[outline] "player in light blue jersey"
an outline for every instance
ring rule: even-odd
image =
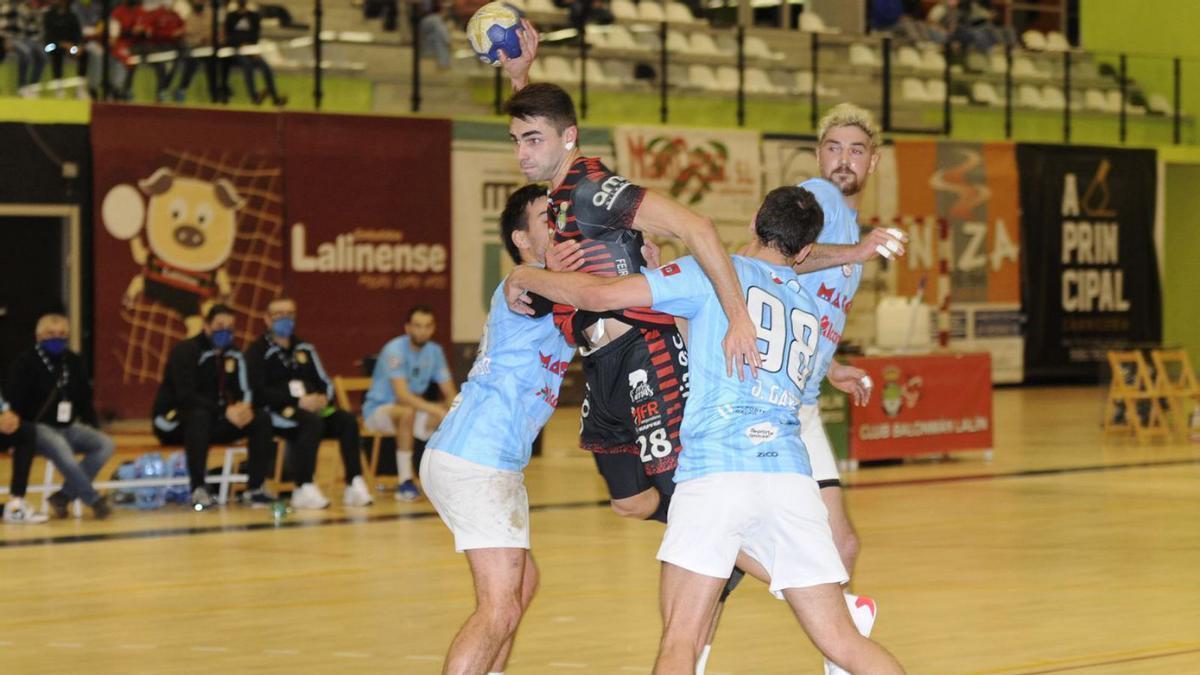
[[[707,279],[692,258],[684,258],[642,275],[614,278],[522,268],[510,275],[506,294],[515,310],[522,311],[521,294],[530,292],[592,312],[643,305],[688,319],[691,393],[685,406],[676,490],[658,559],[663,561],[661,590],[664,630],[655,672],[693,673],[720,592],[740,555],[770,584],[771,592],[787,601],[811,639],[828,659],[856,673],[902,673],[898,663],[886,650],[859,634],[843,600],[841,585],[848,578],[833,540],[827,515],[811,472],[797,417],[802,392],[812,372],[821,332],[814,299],[804,290],[791,264],[806,257],[820,228],[822,213],[811,192],[798,187],[780,187],[768,194],[754,219],[755,241],[733,262],[752,320],[756,322],[760,365],[757,379],[742,381],[726,376],[720,342],[726,327],[725,317]]]
[[[824,213],[823,226],[812,254],[796,266],[802,286],[815,298],[822,339],[814,359],[814,370],[804,389],[800,411],[800,429],[823,500],[827,509],[835,543],[846,569],[852,577],[860,543],[846,511],[836,460],[819,414],[819,396],[822,378],[828,377],[832,385],[849,394],[856,405],[867,405],[871,392],[871,382],[863,370],[838,363],[834,358],[845,327],[847,315],[862,275],[862,264],[879,254],[887,258],[903,255],[905,235],[897,230],[875,228],[860,241],[857,207],[864,187],[879,162],[879,131],[869,112],[851,104],[841,104],[832,108],[820,122],[817,156],[821,177],[804,181],[800,186],[812,192]],[[869,635],[877,614],[874,600],[846,592],[846,602],[862,635]],[[826,675],[841,675],[845,671],[826,661]]]
[[[405,325],[405,335],[393,338],[380,351],[372,375],[372,383],[365,397],[363,408],[364,426],[369,431],[395,436],[398,484],[395,496],[396,500],[413,501],[421,497],[413,479],[413,450],[414,428],[428,419],[431,428],[439,424],[448,411],[449,403],[458,394],[442,347],[432,340],[436,327],[433,310],[425,305],[416,305],[409,310]],[[441,400],[429,400],[428,395],[440,395]]]
[[[478,606],[453,640],[445,665],[444,673],[503,672],[519,622],[538,584],[538,571],[529,549],[529,506],[522,473],[529,460],[532,442],[557,405],[560,385],[573,352],[550,317],[551,305],[546,302],[535,319],[508,310],[501,285],[492,296],[491,309],[468,380],[428,444],[419,470],[427,495],[454,536],[456,551],[465,551],[474,580]],[[511,195],[501,216],[502,239],[514,262],[526,265],[542,264],[551,234],[546,221],[546,189],[530,184]]]

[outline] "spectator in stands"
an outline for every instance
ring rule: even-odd
[[[447,15],[448,3],[438,0],[418,0],[414,5],[414,10],[417,14],[418,28],[422,56],[432,55],[437,62],[439,70],[447,70],[451,67],[450,36],[447,26]]]
[[[102,92],[104,56],[106,48],[101,40],[103,19],[101,3],[97,0],[76,0],[72,7],[81,27],[81,34],[84,41],[79,62],[79,76],[87,78],[87,87],[92,98],[100,98]],[[125,70],[118,58],[109,56],[109,90],[120,91],[124,90]]]
[[[57,518],[65,517],[71,500],[79,499],[91,507],[97,520],[105,518],[112,512],[108,500],[94,489],[92,481],[113,454],[114,442],[99,430],[98,420],[92,404],[91,384],[79,355],[67,349],[70,327],[67,316],[51,312],[40,318],[35,329],[36,345],[18,356],[11,369],[8,390],[14,412],[30,424],[36,424],[36,445],[38,453],[52,462],[64,478],[64,488],[48,497]],[[83,462],[76,463],[74,454],[83,454]]]
[[[270,67],[261,56],[258,46],[261,36],[261,14],[255,9],[248,6],[247,0],[237,0],[236,8],[227,14],[224,24],[224,37],[226,45],[236,48],[238,53],[233,57],[231,65],[237,65],[242,69],[248,94],[256,104],[261,104],[269,95],[276,106],[284,106],[288,100],[278,94],[272,71]],[[266,90],[258,92],[255,83],[255,71],[262,74]]]
[[[397,500],[414,501],[421,496],[414,482],[412,457],[414,420],[419,412],[429,417],[429,428],[435,428],[445,416],[457,392],[444,352],[432,339],[436,326],[434,314],[429,306],[419,305],[409,311],[405,326],[406,334],[391,340],[381,350],[373,372],[371,386],[367,393],[363,408],[365,427],[371,431],[395,435],[398,482]],[[434,387],[440,390],[443,401],[428,401],[424,395]]]
[[[278,297],[269,303],[267,313],[268,330],[247,349],[247,358],[255,399],[268,408],[276,435],[289,439],[294,480],[298,486],[290,502],[295,509],[323,509],[330,504],[313,480],[319,444],[322,438],[335,438],[339,441],[346,483],[342,501],[349,506],[368,506],[374,501],[362,476],[360,436],[356,416],[333,405],[333,385],[314,346],[295,335],[297,309],[295,301],[287,297]]]
[[[10,0],[0,7],[0,12],[5,18],[5,22],[8,33],[7,41],[9,50],[15,54],[17,60],[18,86],[20,94],[25,97],[33,97],[37,95],[36,89],[30,86],[40,82],[42,73],[48,59],[42,47],[42,8],[36,0]]]
[[[249,457],[248,488],[242,495],[243,503],[253,506],[268,506],[274,499],[263,486],[274,452],[271,423],[267,412],[254,408],[245,359],[233,344],[235,315],[228,306],[217,304],[208,309],[202,331],[195,336],[179,343],[171,350],[152,413],[154,432],[163,444],[183,444],[187,458],[192,504],[197,511],[213,506],[213,500],[206,487],[207,457],[211,445],[246,438]]]
[[[203,62],[202,58],[193,55],[193,50],[199,47],[212,46],[212,27],[211,20],[205,12],[205,3],[201,0],[193,0],[184,23],[184,34],[181,42],[179,62],[182,70],[174,92],[174,98],[178,103],[185,100],[187,91],[196,72]],[[210,87],[215,87],[215,83],[210,83]]]
[[[170,0],[166,0],[146,13],[147,32],[145,46],[143,52],[154,70],[156,86],[156,99],[159,103],[165,100],[169,92],[170,83],[178,67],[178,53],[181,48],[185,28],[183,19],[172,7]]]
[[[921,0],[874,0],[871,4],[871,29],[876,32],[889,32],[902,39],[914,42],[931,42],[944,45],[947,35],[941,25],[925,21]]]
[[[993,24],[995,14],[988,3],[982,0],[943,0],[931,8],[926,18],[928,23],[943,30],[948,40],[962,45],[963,49],[973,49],[985,54],[998,44],[1013,42],[1012,32]]]
[[[7,523],[24,524],[44,523],[48,520],[46,516],[39,514],[24,501],[36,446],[36,431],[34,425],[23,422],[19,416],[11,410],[10,404],[0,395],[0,448],[12,447],[12,472],[10,482],[10,499],[6,502],[3,512],[3,521]]]
[[[142,6],[142,0],[125,0],[122,4],[115,6],[110,13],[111,25],[116,26],[115,34],[110,36],[112,46],[110,55],[118,61],[125,72],[122,78],[123,86],[115,92],[116,97],[127,100],[131,98],[133,78],[148,32],[148,23],[145,10]]]
[[[384,31],[395,31],[397,27],[398,5],[398,0],[367,0],[363,1],[364,18],[371,19],[382,17],[382,27]]]
[[[68,58],[79,60],[81,52],[80,46],[83,40],[82,31],[77,14],[71,10],[71,0],[53,0],[52,4],[45,12],[43,19],[43,36],[44,50],[48,55],[54,80],[62,80],[64,60]],[[57,94],[60,98],[65,94],[61,84],[57,89]]]

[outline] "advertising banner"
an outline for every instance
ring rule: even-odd
[[[1156,160],[1154,151],[1042,145],[1018,145],[1017,155],[1021,173],[1020,195],[1026,248],[1023,272],[1023,309],[1028,318],[1025,355],[1027,378],[1097,378],[1107,349],[1159,343],[1162,334],[1161,297],[1153,234],[1156,204]]]

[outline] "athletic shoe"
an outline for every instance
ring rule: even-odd
[[[254,508],[267,508],[276,500],[275,496],[270,494],[266,489],[261,487],[253,490],[246,490],[241,493],[240,498],[242,505]]]
[[[313,483],[305,483],[294,491],[291,498],[291,507],[297,510],[319,510],[327,508],[330,504],[329,500],[323,495],[319,488]]]
[[[345,506],[362,507],[368,506],[373,503],[373,499],[365,482],[361,476],[355,476],[352,481],[345,489],[343,495],[343,501]]]
[[[47,500],[51,509],[55,517],[60,519],[68,517],[70,500],[61,489],[49,496]]]
[[[93,512],[94,518],[98,520],[103,520],[107,518],[111,515],[113,509],[106,496],[100,496],[95,503],[91,505]]]
[[[211,508],[214,504],[213,499],[205,487],[201,486],[195,488],[191,494],[191,503],[194,510],[199,511]]]
[[[869,637],[876,618],[877,608],[874,600],[864,596],[856,596],[846,592],[844,595],[850,614],[859,633],[865,637]],[[852,675],[829,660],[825,660],[825,669],[826,675]]]
[[[402,482],[397,488],[395,492],[395,499],[401,501],[414,502],[422,497],[420,490],[416,486],[413,480],[410,479]]]
[[[3,520],[5,523],[20,524],[38,524],[47,522],[49,520],[48,516],[38,513],[28,506],[22,498],[12,498],[5,504],[3,512]]]

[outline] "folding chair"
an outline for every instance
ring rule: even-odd
[[[363,400],[372,383],[372,379],[368,377],[352,377],[334,376],[334,383],[335,394],[339,407],[355,414],[359,421],[360,436],[365,439],[371,439],[371,449],[367,464],[364,468],[364,478],[369,485],[376,485],[376,477],[383,438],[394,438],[394,435],[366,429],[362,411]],[[355,395],[352,401],[351,394]]]
[[[1186,349],[1156,349],[1152,351],[1151,357],[1154,364],[1156,385],[1169,410],[1168,419],[1177,432],[1186,438],[1189,434],[1200,432],[1200,429],[1191,429],[1190,418],[1195,414],[1200,414],[1200,387]]]
[[[1112,376],[1105,412],[1104,429],[1106,433],[1117,433],[1133,430],[1139,442],[1157,436],[1169,436],[1170,432],[1164,410],[1160,400],[1161,396],[1152,378],[1149,366],[1139,350],[1124,351],[1108,351],[1107,356],[1112,372]]]

